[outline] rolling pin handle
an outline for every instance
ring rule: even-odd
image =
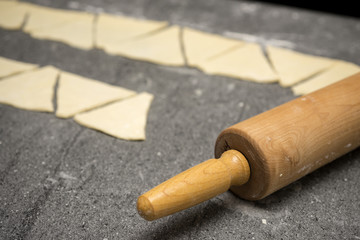
[[[247,182],[250,177],[250,168],[247,160],[241,153],[235,150],[228,150],[218,159],[210,159],[185,171],[161,184],[142,195],[138,199],[137,208],[140,215],[147,220],[154,220],[191,207],[216,196],[228,190],[232,186],[239,186]]]

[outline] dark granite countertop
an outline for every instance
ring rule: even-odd
[[[215,76],[209,76],[195,69],[168,67],[108,55],[100,50],[83,51],[57,42],[34,39],[22,32],[0,29],[0,56],[43,65],[51,64],[63,70],[138,91],[147,91],[155,95],[149,114],[147,128],[147,141],[135,142],[120,140],[81,126],[70,120],[57,119],[53,114],[26,111],[0,104],[0,239],[360,239],[360,149],[356,150],[318,170],[285,188],[260,201],[254,202],[245,201],[228,192],[193,208],[154,222],[146,222],[136,213],[136,200],[139,195],[172,176],[202,161],[213,157],[213,148],[217,135],[226,127],[274,107],[294,98],[290,90],[282,88],[277,84],[260,84]],[[72,8],[94,12],[116,13],[147,19],[166,20],[172,23],[261,43],[289,47],[302,52],[345,60],[360,64],[360,23],[358,19],[254,2],[205,0],[159,1],[142,0],[124,1],[113,0],[99,1],[93,0],[61,1],[39,0],[35,3],[62,8]]]

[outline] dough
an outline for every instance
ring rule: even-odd
[[[42,29],[46,29],[58,26],[64,23],[71,22],[77,17],[79,13],[74,11],[65,10],[46,7],[29,3],[24,3],[26,10],[29,15],[23,30],[28,33],[31,33],[36,30]]]
[[[20,29],[24,21],[26,13],[26,11],[22,4],[18,2],[14,1],[0,1],[0,27],[7,29]]]
[[[295,95],[301,95],[316,91],[317,90],[348,77],[356,73],[360,72],[360,67],[352,63],[341,61],[337,61],[332,67],[308,80],[293,87],[292,88]]]
[[[120,87],[114,86],[98,81],[86,78],[70,73],[65,72],[61,72],[59,82],[57,94],[57,108],[56,115],[57,117],[66,118],[71,117],[78,113],[103,105],[110,102],[129,97],[136,94],[135,92]]]
[[[59,41],[67,44],[71,46],[87,50],[93,49],[93,43],[92,24],[93,20],[91,15],[87,16],[82,16],[73,20],[73,22],[64,24],[60,26],[53,27],[53,28],[37,30],[30,34],[35,38],[42,39],[47,39]]]
[[[4,58],[5,57],[0,57],[0,78],[5,77],[22,72],[34,69],[38,67],[38,65],[26,63],[21,62],[10,59]]]
[[[183,38],[185,53],[187,60],[188,65],[196,67],[202,62],[208,59],[224,52],[230,49],[244,44],[244,42],[239,41],[212,34],[207,33],[195,30],[188,28],[183,28]]]
[[[179,26],[173,26],[152,34],[150,34],[136,40],[131,41],[127,43],[115,46],[112,49],[112,53],[127,57],[133,59],[147,61],[155,63],[164,65],[177,66],[184,66],[184,61],[181,50],[180,41],[180,30]]]
[[[153,98],[153,95],[146,93],[142,93],[133,97],[107,105],[107,106],[83,113],[78,114],[74,117],[75,121],[84,126],[98,130],[115,137],[128,140],[145,140],[145,129],[147,118],[147,114]]]
[[[275,69],[279,76],[279,80],[280,84],[284,87],[288,87],[293,85],[314,75],[324,70],[334,64],[334,60],[331,59],[304,54],[290,50],[276,47],[268,46],[267,51],[270,59]]]
[[[29,17],[24,28],[24,32],[30,33],[32,37],[40,39],[46,39],[60,41],[65,43],[71,46],[83,49],[91,49],[93,46],[93,29],[94,15],[87,13],[64,10],[53,9],[45,7],[36,6],[31,4],[28,4]]]
[[[42,68],[32,71],[19,74],[15,76],[10,77],[0,81],[0,103],[7,104],[16,107],[28,110],[49,112],[53,112],[53,106],[52,102],[54,90],[54,88],[59,71],[59,70],[51,66],[47,66]]]
[[[213,74],[220,75],[252,81],[264,83],[275,82],[278,80],[278,76],[275,74],[264,55],[262,52],[261,47],[257,44],[252,43],[248,43],[217,57],[201,63],[199,67],[205,72],[209,74]]]
[[[133,39],[140,37],[158,30],[167,26],[168,24],[167,22],[163,22],[146,20],[140,20],[132,18],[119,16],[115,16],[106,14],[100,14],[97,19],[96,26],[96,46],[103,49],[111,54],[113,52],[113,48],[120,44]]]

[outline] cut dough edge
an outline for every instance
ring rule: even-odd
[[[48,28],[40,29],[30,32],[31,36],[35,38],[49,40],[58,41],[80,49],[89,50],[94,47],[93,42],[93,22],[94,16],[91,18],[81,18],[77,19],[73,22],[65,22],[58,26],[54,28]]]
[[[40,12],[50,15],[54,14],[57,16],[65,16],[62,14],[67,14],[72,17],[60,18],[61,20],[56,23],[66,28],[67,23],[73,20],[77,20],[82,18],[79,16],[89,16],[94,17],[93,14],[65,9],[59,9],[42,6],[29,3],[13,1],[6,1],[2,0],[0,3],[9,3],[15,10],[18,6],[18,12],[22,17],[23,11],[27,12],[31,14],[36,14]],[[183,64],[175,63],[164,63],[163,60],[155,59],[159,56],[153,57],[146,56],[145,58],[134,56],[126,56],[126,54],[118,54],[123,56],[140,60],[152,62],[164,65],[177,66],[182,66]],[[286,87],[297,83],[300,81],[306,81],[306,79],[311,78],[332,66],[327,66],[329,67],[318,71],[314,71],[314,72],[305,77],[301,77],[302,80],[291,80],[290,83],[284,83],[283,79],[280,75],[280,81],[281,85]],[[230,71],[228,72],[215,73],[211,73],[211,71],[208,71],[209,74],[215,74],[222,75],[230,77],[250,80],[254,81],[253,76],[247,77],[240,77]],[[78,44],[73,44],[71,40],[70,41],[62,40],[58,40],[73,46],[86,49],[89,49],[93,47],[91,42],[90,44],[82,42]],[[185,34],[186,30],[187,30],[201,34],[208,35],[212,35],[216,38],[223,38],[227,40],[231,40],[233,39],[228,39],[219,35],[211,34],[184,27],[183,29]],[[309,55],[287,49],[280,49],[300,55],[326,60],[335,61],[335,60]],[[38,28],[33,28],[33,30],[39,30],[37,38],[42,38],[41,33],[43,30],[40,29],[47,29],[51,27],[47,26],[47,21],[40,21],[45,25]],[[31,23],[29,26],[29,22],[26,22],[24,30],[25,31],[31,30]],[[149,34],[149,36],[145,35],[137,40],[142,40],[157,34]],[[260,82],[274,82],[271,80],[267,80],[261,79],[263,80],[254,80]],[[95,28],[93,21],[91,29]],[[268,48],[278,48],[277,47],[268,46]],[[111,17],[116,17],[118,16],[112,15],[108,15]],[[141,21],[143,20],[132,19],[135,21]],[[271,54],[268,49],[269,58]],[[53,40],[57,41],[56,36]],[[166,29],[168,29],[175,26],[171,26]],[[92,31],[89,35],[93,35]],[[92,37],[88,37],[90,38],[92,42]],[[276,65],[273,63],[274,67]],[[82,29],[81,27],[78,28]],[[221,57],[222,55],[218,56]]]
[[[39,39],[43,39],[57,41],[82,49],[88,50],[93,48],[93,24],[95,15],[93,14],[77,11],[58,9],[35,5],[30,3],[23,3],[29,16],[24,26],[23,31],[28,33],[33,37]]]
[[[262,50],[260,45],[253,43],[247,43],[216,57],[203,62],[199,66],[205,73],[224,76],[261,83],[270,83],[278,81],[278,77],[272,68]]]
[[[54,89],[59,72],[59,70],[52,66],[46,66],[39,69],[29,71],[13,76],[4,79],[0,81],[0,103],[10,105],[17,108],[34,111],[51,112],[55,111],[52,102],[54,94]]]
[[[327,69],[332,66],[336,60],[323,57],[316,56],[303,53],[288,49],[277,47],[271,46],[267,46],[267,51],[268,57],[275,71],[279,76],[279,81],[280,85],[284,87],[288,87],[305,80],[313,76],[318,73]]]
[[[357,65],[349,62],[341,61],[336,61],[334,65],[328,69],[311,78],[292,87],[292,90],[295,95],[304,95],[318,90],[329,85],[339,81],[352,75],[360,72],[360,67]]]
[[[97,18],[95,29],[95,47],[101,48],[110,53],[114,51],[113,48],[116,49],[116,45],[133,40],[139,39],[162,29],[168,26],[168,22],[163,21],[143,20],[129,17],[113,15],[102,13]]]
[[[89,50],[93,48],[92,32],[92,28],[91,21],[86,20],[85,22],[81,20],[73,23],[67,23],[62,25],[55,29],[44,29],[35,31],[31,33],[32,37],[39,39],[49,40],[61,42],[70,46],[85,50]]]
[[[86,127],[100,131],[117,138],[128,140],[146,140],[146,129],[147,117],[150,106],[153,99],[153,95],[145,92],[139,94],[126,99],[111,103],[105,106],[86,112],[75,115],[74,120],[78,123]]]
[[[119,55],[127,58],[145,61],[162,65],[175,66],[185,66],[185,60],[182,53],[180,41],[180,27],[174,24],[173,26],[157,31],[152,34],[147,35],[143,37],[117,46],[113,48],[111,54]]]
[[[75,20],[93,19],[95,16],[94,14],[66,9],[61,9],[32,4],[33,3],[22,3],[24,7],[29,15],[24,27],[23,31],[28,33],[32,33],[38,31],[42,31],[51,29],[67,24],[71,23]]]
[[[22,25],[24,22],[26,14],[26,10],[21,2],[13,1],[9,1],[1,0],[0,3],[0,27],[7,29],[13,30],[20,29]]]
[[[6,77],[7,77],[23,72],[31,70],[38,68],[38,65],[36,64],[32,64],[18,61],[11,59],[5,58],[0,56],[0,79]]]
[[[96,80],[86,78],[70,73],[62,71],[52,66],[46,66],[41,68],[24,72],[14,76],[8,77],[0,81],[0,103],[10,105],[17,108],[34,111],[53,112],[54,110],[52,101],[55,91],[56,80],[60,76],[57,92],[58,97],[61,96],[61,76],[70,78],[72,86],[76,88],[81,87],[80,91],[85,91],[86,86],[80,86],[73,82],[78,80],[85,84],[96,90],[100,88],[106,89],[105,94],[109,94],[108,90],[119,95],[108,101],[102,101],[82,109],[75,114],[70,115],[81,119],[83,113],[85,116],[85,122],[89,121],[86,117],[87,114],[101,112],[99,116],[101,121],[106,121],[106,115],[103,115],[102,111],[108,112],[112,109],[106,111],[107,107],[115,106],[115,116],[117,111],[122,112],[128,122],[126,124],[131,126],[130,130],[118,128],[117,133],[110,130],[105,126],[96,127],[87,126],[87,124],[81,124],[90,128],[94,128],[107,134],[115,137],[127,140],[145,140],[145,130],[147,119],[147,115],[154,95],[147,93],[141,93],[136,95],[136,92],[123,88],[104,83]],[[116,128],[117,122],[112,122],[112,126]],[[135,114],[129,113],[133,109],[135,109]],[[57,105],[61,105],[61,101],[57,100]],[[125,109],[118,108],[125,105]],[[27,80],[30,84],[26,84]]]
[[[62,118],[68,118],[73,116],[78,113],[92,109],[114,101],[127,98],[136,94],[136,92],[117,86],[112,85],[92,79],[87,78],[71,73],[62,71],[60,75],[57,94],[57,107],[56,116]]]
[[[184,48],[185,57],[189,66],[198,67],[201,62],[206,61],[210,58],[212,58],[222,54],[234,48],[245,44],[245,42],[225,37],[215,34],[204,32],[186,27],[184,26],[182,34],[182,40]]]

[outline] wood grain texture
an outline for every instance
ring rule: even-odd
[[[242,198],[253,200],[264,198],[275,191],[295,181],[305,175],[345,154],[358,147],[360,142],[360,74],[356,74],[339,82],[305,96],[301,97],[225,129],[218,137],[215,147],[215,156],[219,156],[229,149],[235,149],[244,154],[250,165],[251,176],[248,182],[241,186],[234,186],[230,189]]]
[[[230,150],[223,153],[220,159],[210,159],[185,171],[161,184],[139,197],[137,204],[138,213],[147,220],[152,220],[169,215],[193,206],[204,201],[214,197],[228,190],[230,186],[241,185],[249,180],[250,170],[247,161],[243,155],[236,150]]]

